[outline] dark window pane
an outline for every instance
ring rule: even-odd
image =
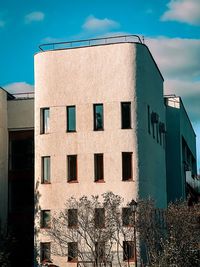
[[[41,213],[41,227],[44,228],[50,228],[51,224],[51,221],[50,210],[42,210]]]
[[[105,260],[105,243],[103,242],[96,242],[95,245],[95,251],[96,263],[100,262]]]
[[[123,241],[123,260],[133,260],[134,258],[134,242],[132,241]]]
[[[131,208],[122,208],[122,220],[123,226],[131,226],[132,224],[132,213]]]
[[[46,261],[50,261],[50,244],[49,242],[47,243],[41,243],[41,262]]]
[[[103,104],[94,104],[94,130],[103,130]]]
[[[68,227],[76,227],[78,223],[78,216],[77,209],[68,209]]]
[[[68,106],[67,109],[67,130],[68,132],[72,132],[76,131],[76,110],[75,106]]]
[[[131,128],[131,103],[129,102],[123,102],[125,103],[121,103],[121,113],[122,119],[121,117],[122,123],[122,129],[127,129]]]
[[[95,227],[99,227],[100,228],[105,227],[105,212],[104,208],[95,208],[95,219],[94,217],[95,221]]]
[[[95,154],[94,156],[94,160],[95,176],[95,181],[102,180],[104,179],[103,164],[103,154]]]
[[[77,242],[69,242],[68,245],[68,261],[76,261],[78,257],[78,246]]]
[[[44,156],[46,157],[42,157],[42,183],[50,183],[50,157],[48,156]]]
[[[130,152],[122,152],[122,178],[123,180],[127,180],[132,179],[132,153]]]
[[[77,180],[77,155],[69,155],[68,157],[67,155],[68,161],[68,181],[72,181]]]
[[[49,108],[42,108],[41,111],[41,134],[48,133],[49,131]]]

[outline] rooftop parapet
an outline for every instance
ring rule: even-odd
[[[56,50],[70,49],[74,48],[83,47],[93,46],[104,45],[119,43],[143,43],[139,35],[124,35],[122,36],[117,36],[107,37],[88,39],[82,40],[78,40],[63,42],[56,42],[52,43],[44,44],[39,45],[39,48],[42,52]]]

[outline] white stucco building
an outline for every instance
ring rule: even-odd
[[[39,224],[41,213],[46,211],[53,212],[64,207],[64,200],[71,196],[78,197],[82,195],[99,195],[107,191],[111,191],[123,197],[126,202],[131,200],[150,196],[155,199],[158,207],[165,207],[167,203],[166,188],[165,143],[165,107],[163,99],[163,78],[148,48],[143,43],[127,41],[108,44],[40,52],[35,57],[35,184],[40,195],[39,202],[40,210],[36,217],[36,225]],[[54,263],[60,266],[74,266],[74,263],[67,262],[67,258],[59,259],[55,258]],[[43,246],[50,242],[47,237],[39,233],[36,240]]]

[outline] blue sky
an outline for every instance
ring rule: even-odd
[[[197,136],[198,145],[197,149],[200,150],[200,33],[200,0],[83,0],[0,0],[0,57],[1,61],[0,74],[0,85],[12,93],[17,92],[32,91],[34,85],[33,62],[33,56],[38,50],[38,44],[54,41],[59,41],[79,39],[101,36],[130,33],[135,34],[144,35],[146,43],[149,47],[165,79],[165,93],[168,94],[174,93],[181,96],[194,126]],[[199,164],[200,169],[200,152],[198,152]]]

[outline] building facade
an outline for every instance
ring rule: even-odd
[[[65,200],[71,196],[78,198],[82,195],[100,195],[108,190],[123,197],[127,203],[133,199],[152,197],[156,200],[159,207],[166,207],[167,202],[166,191],[165,142],[165,133],[159,125],[165,125],[165,106],[163,100],[163,78],[151,54],[145,44],[126,42],[110,44],[42,52],[35,55],[35,154],[35,185],[40,195],[38,199],[40,209],[36,215],[36,227],[40,228],[41,215],[46,211],[52,212],[64,209]],[[38,229],[36,239],[37,248],[50,248],[50,241],[47,236],[43,235],[43,230]],[[53,262],[60,266],[74,266],[75,263],[68,262],[67,257],[57,258],[52,255]],[[45,260],[45,255],[44,251],[40,257],[41,261]]]

